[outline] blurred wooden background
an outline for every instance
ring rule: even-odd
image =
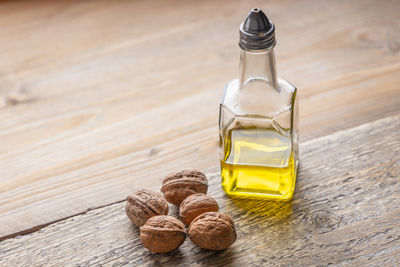
[[[139,188],[159,189],[163,177],[170,172],[184,168],[199,168],[210,174],[218,174],[218,105],[225,84],[237,75],[239,62],[238,27],[250,9],[256,6],[262,8],[277,27],[276,54],[278,73],[300,89],[300,136],[303,143],[382,118],[399,115],[400,111],[400,1],[323,1],[313,0],[291,1],[169,1],[0,1],[0,240],[11,241],[16,235],[34,232],[46,226],[105,206],[120,205],[128,194]]]

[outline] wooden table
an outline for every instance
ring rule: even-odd
[[[400,1],[317,1],[180,1],[163,1],[3,1],[0,5],[0,266],[73,265],[173,265],[178,266],[215,265],[249,266],[368,265],[400,266]],[[277,26],[277,43],[276,52],[278,72],[298,87],[300,94],[300,170],[293,201],[286,203],[243,200],[225,197],[220,188],[217,123],[219,102],[225,83],[237,75],[238,65],[237,29],[249,9],[255,6],[263,8]],[[140,245],[137,228],[130,223],[124,212],[125,196],[139,188],[159,189],[165,174],[184,168],[199,168],[207,174],[210,183],[209,194],[217,199],[222,210],[234,217],[239,237],[232,247],[222,252],[202,251],[187,240],[179,250],[166,254],[152,254]],[[177,209],[171,206],[172,214],[176,215]]]

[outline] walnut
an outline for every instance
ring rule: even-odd
[[[198,246],[204,249],[215,250],[222,250],[227,248],[234,243],[237,237],[235,228],[234,223],[230,216],[219,212],[206,212],[195,218],[190,225],[188,231],[188,235],[192,242]]]
[[[200,193],[191,195],[184,200],[181,204],[179,210],[179,216],[182,221],[188,226],[192,221],[194,219],[201,214],[206,212],[219,211],[219,206],[215,199],[202,193]]]
[[[184,224],[177,219],[170,216],[161,215],[150,218],[140,229],[140,239],[143,245],[148,249],[153,252],[158,253],[164,253],[172,251],[178,248],[185,241],[186,237],[185,227]]]
[[[168,204],[161,193],[148,190],[144,189],[141,189],[132,194],[127,197],[127,201],[125,209],[127,215],[130,219],[135,225],[140,226],[144,225],[147,220],[151,217],[158,215],[164,215],[168,214],[169,207]]]
[[[197,193],[207,193],[208,184],[206,176],[201,172],[197,170],[184,170],[168,175],[163,181],[161,190],[164,194],[167,201],[171,203],[179,206],[184,199],[190,195]]]

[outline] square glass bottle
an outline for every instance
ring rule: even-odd
[[[241,49],[239,78],[232,81],[227,84],[220,106],[219,128],[220,136],[221,168],[222,186],[227,194],[246,197],[282,200],[290,200],[294,192],[298,162],[298,108],[297,89],[287,81],[277,76],[274,53],[275,39],[275,27],[260,9],[255,8],[251,10],[244,22],[240,27],[240,38],[239,45]]]

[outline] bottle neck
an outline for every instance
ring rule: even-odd
[[[277,75],[275,59],[274,51],[273,47],[265,50],[255,51],[249,51],[241,49],[240,61],[239,74],[239,84],[240,88],[245,88],[249,84],[254,81],[259,81],[261,80],[267,83],[271,87],[280,92],[279,87],[277,81]]]

